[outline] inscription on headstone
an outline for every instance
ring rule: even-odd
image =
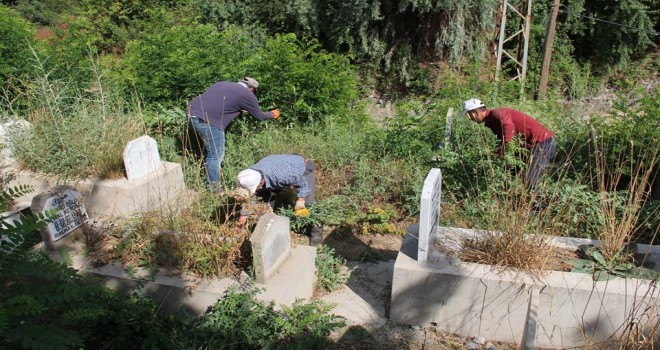
[[[152,138],[146,135],[144,135],[127,143],[123,153],[124,163],[128,180],[139,179],[159,170],[162,166],[156,141]]]
[[[441,189],[442,176],[440,169],[432,168],[425,180],[422,191],[420,205],[420,219],[418,243],[418,250],[417,261],[427,261],[428,253],[432,237],[434,236],[438,229],[440,213]]]
[[[53,250],[69,242],[68,237],[71,232],[88,222],[89,218],[84,206],[83,199],[80,193],[70,186],[59,186],[33,197],[31,208],[33,212],[39,212],[45,214],[49,213],[53,216],[47,226],[40,230],[42,238],[47,248]]]

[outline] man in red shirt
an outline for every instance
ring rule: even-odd
[[[527,171],[524,178],[527,186],[531,191],[536,191],[540,177],[548,163],[556,155],[556,142],[554,138],[554,133],[530,116],[514,109],[503,107],[492,109],[487,109],[484,103],[478,99],[470,99],[463,103],[462,113],[467,115],[470,120],[478,123],[482,123],[492,131],[500,141],[495,151],[498,156],[503,156],[506,144],[517,134],[522,135],[530,152],[530,157]]]

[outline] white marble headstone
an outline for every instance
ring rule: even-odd
[[[123,153],[124,163],[128,180],[138,179],[149,175],[159,170],[162,166],[156,141],[152,138],[146,135],[144,135],[127,143]]]
[[[426,261],[432,237],[436,234],[439,225],[442,175],[440,169],[433,167],[425,179],[422,191],[420,205],[420,219],[418,243],[418,250],[417,261]]]

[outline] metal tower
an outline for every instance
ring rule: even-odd
[[[512,70],[513,76],[508,79],[520,81],[520,93],[523,95],[525,79],[527,71],[527,64],[529,41],[531,22],[531,14],[532,0],[502,0],[499,11],[501,14],[501,18],[499,32],[499,39],[496,54],[496,64],[495,81],[499,81],[503,60],[505,64],[510,60],[513,64]],[[507,38],[507,21],[518,27]],[[516,45],[505,45],[510,42],[516,42]]]

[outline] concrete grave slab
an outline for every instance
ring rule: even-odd
[[[156,140],[146,135],[144,135],[136,139],[129,141],[125,147],[123,154],[124,162],[127,178],[130,181],[146,177],[153,173],[159,171],[162,166]]]
[[[85,206],[90,217],[95,220],[117,217],[129,217],[137,213],[158,209],[177,200],[185,190],[182,167],[179,163],[162,162],[162,166],[155,172],[151,173],[147,176],[131,181],[125,179],[92,179],[63,181],[57,178],[19,169],[15,167],[7,167],[0,172],[5,179],[5,186],[9,187],[21,185],[26,185],[32,187],[33,191],[17,199],[16,205],[9,209],[20,210],[31,205],[32,198],[39,192],[44,192],[62,183],[77,188],[83,196]]]
[[[417,226],[411,224],[394,266],[390,317],[393,321],[422,326],[434,325],[443,330],[465,336],[479,336],[494,340],[521,344],[521,347],[567,348],[587,345],[608,340],[619,335],[634,324],[641,329],[655,324],[660,317],[660,290],[657,282],[631,278],[597,282],[588,274],[552,271],[539,278],[523,272],[503,272],[495,270],[493,266],[463,262],[449,252],[458,248],[465,237],[478,237],[484,232],[467,229],[440,227],[435,238],[436,243],[429,252],[428,260],[423,262],[415,259],[418,247]],[[552,237],[551,241],[558,246],[577,248],[578,244],[594,243],[593,241],[570,238]],[[639,245],[640,251],[660,266],[660,246]]]
[[[267,283],[271,277],[291,254],[291,241],[289,227],[289,218],[281,216],[271,213],[267,213],[260,218],[250,238],[252,248],[253,264],[256,281],[259,283]]]
[[[32,213],[41,213],[45,215],[50,212],[55,214],[46,227],[40,229],[41,236],[46,247],[50,250],[55,250],[60,247],[68,245],[75,239],[79,232],[82,225],[88,222],[89,218],[85,208],[82,196],[76,189],[70,186],[57,186],[50,190],[37,195],[33,198],[31,208]]]

